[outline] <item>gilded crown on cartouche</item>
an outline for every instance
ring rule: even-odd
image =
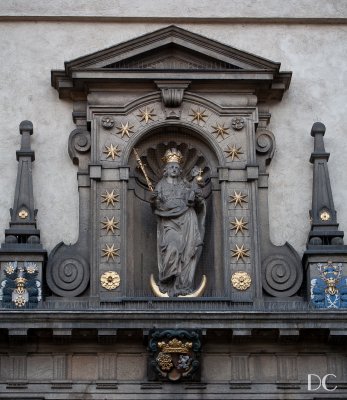
[[[167,342],[159,342],[158,345],[162,352],[169,353],[188,353],[192,346],[191,342],[182,343],[184,342],[178,340],[175,338]]]
[[[164,157],[161,159],[166,163],[171,163],[175,162],[181,164],[183,161],[183,157],[180,151],[174,148],[170,149],[168,149],[165,153]]]

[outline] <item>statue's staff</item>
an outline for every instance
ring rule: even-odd
[[[137,163],[142,172],[144,176],[148,187],[150,191],[154,191],[153,185],[152,184],[146,172],[145,167],[140,158],[138,153],[134,147],[133,149]]]

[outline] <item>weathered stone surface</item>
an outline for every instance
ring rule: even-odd
[[[240,2],[236,0],[218,2],[212,6],[208,0],[196,1],[179,0],[172,4],[168,3],[164,5],[159,0],[149,0],[144,3],[139,0],[132,1],[131,5],[125,0],[118,1],[116,4],[110,0],[104,1],[102,8],[97,1],[78,0],[72,4],[64,0],[57,1],[53,4],[40,0],[28,3],[24,0],[18,0],[10,5],[5,3],[1,4],[0,13],[5,17],[35,17],[48,18],[59,17],[65,19],[69,17],[88,18],[122,19],[145,18],[167,18],[194,19],[206,19],[210,20],[217,19],[262,19],[284,18],[292,19],[333,18],[337,20],[345,18],[347,11],[344,0],[332,0],[328,3],[324,0],[289,0],[282,4],[275,0],[262,0],[255,2],[249,0]]]

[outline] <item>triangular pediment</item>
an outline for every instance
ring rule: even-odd
[[[65,63],[66,72],[75,69],[98,69],[102,68],[115,69],[136,69],[140,68],[165,69],[233,69],[256,70],[279,70],[280,64],[237,49],[199,35],[174,26],[170,26],[159,30],[111,47]]]
[[[222,86],[226,82],[236,82],[249,83],[254,90],[261,90],[261,97],[280,99],[289,85],[291,77],[291,72],[280,72],[280,64],[237,49],[180,28],[172,25],[164,28],[97,52],[66,62],[64,71],[52,71],[52,85],[59,91],[60,97],[71,97],[73,92],[81,92],[82,87],[85,92],[90,83],[103,82],[107,81],[111,84],[121,80],[123,82],[155,81],[160,80],[179,79],[193,81],[220,81]]]
[[[212,57],[208,57],[204,55],[173,45],[163,47],[155,50],[147,54],[141,54],[138,56],[123,60],[105,66],[102,68],[127,69],[137,69],[172,70],[211,70],[234,69],[242,69],[241,67]]]

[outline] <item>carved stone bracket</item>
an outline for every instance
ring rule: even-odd
[[[91,143],[90,132],[85,129],[81,128],[77,128],[70,133],[68,145],[68,152],[70,157],[74,164],[80,166],[81,169],[85,169],[88,161],[89,157],[86,157],[87,153],[89,152],[91,147]]]
[[[258,129],[256,133],[256,151],[260,169],[261,172],[265,171],[266,165],[270,164],[275,152],[276,146],[275,138],[272,132],[266,129]]]
[[[166,107],[174,107],[172,108],[179,107],[181,104],[183,99],[184,91],[189,85],[191,81],[155,81],[158,88],[161,89],[162,97],[163,102]]]

